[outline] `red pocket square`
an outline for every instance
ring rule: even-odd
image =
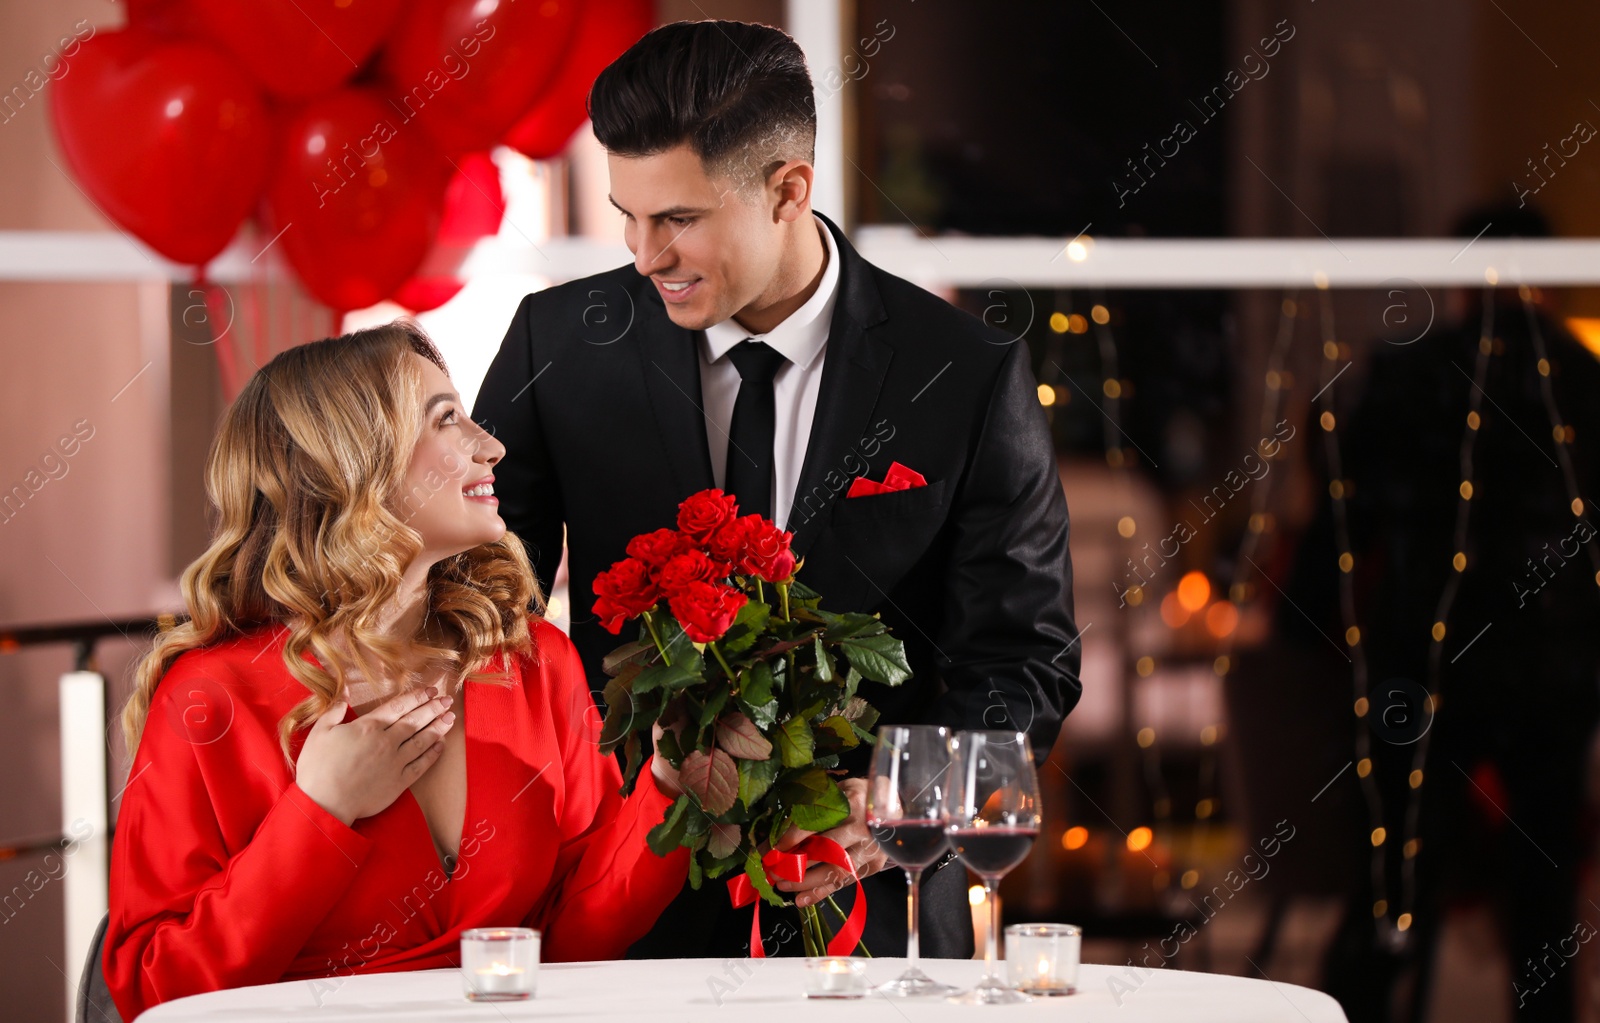
[[[864,476],[855,478],[847,492],[848,498],[885,493],[925,486],[927,481],[921,474],[896,461],[887,469],[883,483],[873,481]]]

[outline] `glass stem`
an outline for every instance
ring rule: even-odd
[[[998,976],[996,967],[998,938],[1001,924],[1001,914],[996,892],[989,878],[984,877],[985,894],[990,914],[990,924],[987,935],[985,956],[986,966],[986,979],[993,980]]]
[[[907,949],[908,972],[917,970],[919,957],[919,916],[921,869],[914,870],[906,869],[908,889],[908,926]]]

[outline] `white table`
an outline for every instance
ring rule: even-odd
[[[324,1023],[399,1021],[482,1021],[546,1019],[674,1023],[777,1019],[791,1012],[795,1019],[886,1022],[953,1020],[1114,1020],[1118,1023],[1193,1021],[1200,1023],[1344,1023],[1345,1017],[1332,997],[1300,986],[1247,978],[1171,970],[1149,970],[1137,988],[1125,967],[1086,965],[1081,968],[1078,993],[1015,1006],[975,1007],[936,1001],[888,1001],[878,995],[855,1001],[809,1001],[802,996],[804,959],[782,958],[767,960],[682,959],[541,965],[536,998],[522,1002],[472,1004],[464,1000],[458,971],[446,970],[355,976],[333,981],[333,991],[302,981],[216,992],[163,1003],[139,1018],[141,1023],[203,1020],[212,1023],[262,1023],[288,1020]],[[982,961],[924,960],[925,972],[948,983],[970,986],[982,975]],[[872,983],[890,980],[905,967],[902,959],[875,959],[867,972]]]

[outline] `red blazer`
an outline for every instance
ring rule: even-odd
[[[555,625],[534,623],[535,658],[500,655],[489,669],[509,668],[514,685],[472,682],[463,687],[468,793],[459,863],[447,880],[419,804],[408,790],[384,811],[347,827],[296,786],[277,742],[277,722],[307,694],[282,663],[284,629],[272,626],[179,656],[158,686],[122,799],[111,863],[110,916],[102,963],[110,991],[125,1021],[164,1000],[219,989],[320,977],[312,991],[330,992],[349,974],[458,966],[459,931],[478,926],[529,926],[542,929],[544,961],[619,959],[681,889],[687,872],[687,850],[660,859],[647,849],[645,835],[672,803],[652,782],[647,765],[633,793],[624,800],[617,761],[598,750],[598,719],[575,648]]]

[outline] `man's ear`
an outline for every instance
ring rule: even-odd
[[[811,209],[814,166],[807,160],[790,160],[778,167],[769,177],[769,192],[773,200],[774,219],[793,222]]]

